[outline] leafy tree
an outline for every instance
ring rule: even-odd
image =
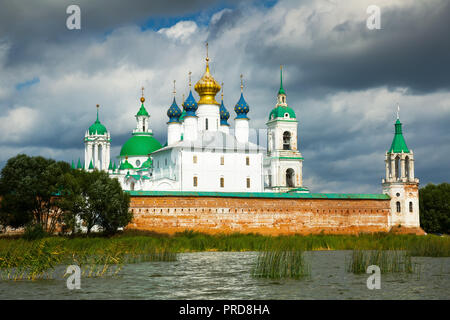
[[[0,224],[15,228],[24,226],[30,224],[40,224],[45,232],[54,232],[57,225],[61,222],[63,211],[59,205],[59,197],[55,197],[55,195],[63,196],[67,189],[66,185],[71,169],[69,164],[65,162],[59,162],[41,157],[31,157],[21,154],[10,159],[2,170],[0,180],[0,189],[2,200],[0,203]]]
[[[116,232],[118,228],[126,226],[132,220],[132,214],[128,210],[130,201],[128,193],[123,191],[118,180],[114,178],[110,178],[106,172],[96,170],[89,172],[78,170],[74,173],[74,180],[71,184],[71,193],[67,195],[63,201],[62,205],[66,213],[64,220],[66,227],[73,231],[80,230],[76,220],[82,220],[84,225],[87,229],[88,235],[95,225],[101,226],[106,233],[112,233]]]
[[[423,229],[429,233],[443,233],[450,234],[450,183],[442,183],[438,185],[429,184],[419,190],[420,218]]]

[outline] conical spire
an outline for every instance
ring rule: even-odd
[[[80,158],[78,158],[77,167],[77,169],[82,169],[83,168],[81,163]]]
[[[141,103],[141,106],[137,114],[136,113],[136,117],[139,116],[149,116],[149,115],[144,105],[145,100],[144,95],[144,87],[141,88],[142,94],[142,95],[140,99]]]
[[[408,153],[410,152],[407,146],[404,138],[402,132],[402,123],[400,122],[399,115],[399,106],[398,108],[397,115],[397,119],[394,125],[395,127],[395,132],[393,140],[390,148],[388,152],[391,153]]]
[[[286,95],[286,93],[283,87],[282,76],[282,65],[280,65],[280,88],[278,93],[279,95],[282,94]]]

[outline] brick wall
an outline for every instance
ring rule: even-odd
[[[274,235],[299,233],[304,234],[325,232],[332,233],[388,232],[388,216],[390,209],[390,200],[354,199],[285,199],[255,198],[168,196],[132,196],[130,208],[134,214],[134,218],[127,228],[131,229],[150,230],[158,232],[172,233],[188,229],[207,233],[232,232],[270,234]]]

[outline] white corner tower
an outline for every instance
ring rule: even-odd
[[[97,103],[97,118],[93,125],[91,125],[85,135],[84,141],[85,145],[85,164],[84,168],[88,170],[92,170],[95,168],[99,170],[103,170],[107,171],[110,163],[110,141],[111,143],[110,135],[107,130],[105,126],[99,121],[99,106]]]
[[[383,193],[388,194],[391,198],[391,211],[389,217],[389,227],[399,226],[416,228],[420,227],[419,214],[419,190],[418,192],[419,180],[414,175],[414,156],[413,151],[408,148],[402,133],[402,125],[397,112],[397,119],[395,123],[395,134],[390,148],[385,154],[385,163],[386,177],[382,181]]]
[[[298,149],[297,140],[298,123],[294,110],[288,106],[286,93],[283,87],[282,78],[282,68],[280,65],[280,88],[278,92],[276,106],[270,113],[268,122],[266,123],[267,127],[267,153],[269,162],[266,166],[266,186],[275,191],[288,191],[309,192],[303,185],[302,164],[303,158]]]

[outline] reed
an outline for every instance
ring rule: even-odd
[[[121,270],[124,264],[154,261],[176,261],[178,255],[171,247],[158,245],[151,241],[133,241],[127,244],[113,239],[100,239],[96,241],[82,241],[78,239],[74,241],[60,238],[46,238],[38,241],[16,242],[10,242],[10,246],[3,246],[0,251],[0,280],[26,280],[53,279],[55,267],[59,265],[69,265],[74,264],[80,266],[83,277],[99,277],[115,275]]]
[[[283,247],[278,249],[271,249],[260,252],[257,258],[256,264],[252,272],[252,276],[258,278],[281,279],[301,279],[310,276],[310,269],[304,258],[303,251],[298,250],[286,247]]]
[[[374,264],[380,268],[381,273],[412,273],[416,271],[417,265],[412,263],[411,256],[407,251],[373,250],[369,251],[363,250],[353,250],[351,258],[347,268],[347,271],[357,274],[366,273],[367,267]]]

